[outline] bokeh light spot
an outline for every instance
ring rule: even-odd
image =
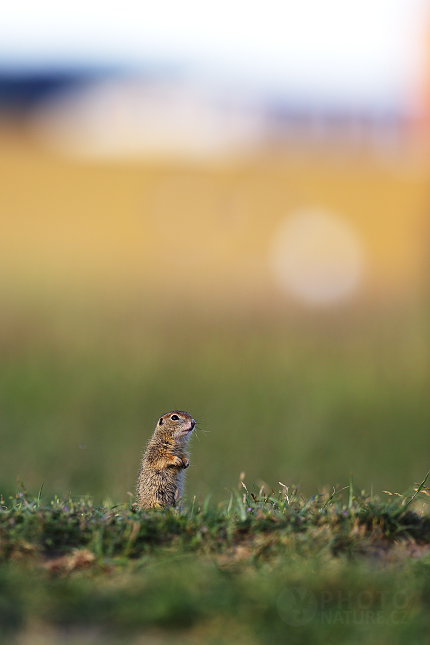
[[[364,267],[364,258],[361,240],[350,224],[339,216],[319,209],[305,209],[291,215],[282,222],[273,239],[270,258],[275,280],[283,290],[312,305],[328,305],[346,299],[355,293],[361,281]]]

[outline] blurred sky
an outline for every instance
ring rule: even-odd
[[[411,101],[424,76],[426,36],[429,25],[429,2],[425,0],[363,0],[359,2],[340,0],[268,0],[264,3],[238,0],[220,0],[202,3],[195,0],[146,2],[131,0],[119,2],[80,0],[70,3],[47,0],[34,1],[24,0],[3,4],[0,13],[0,68],[3,72],[71,66],[117,65],[138,69],[146,65],[178,65],[197,73],[210,75],[265,91],[288,92],[305,99],[375,108],[401,104],[406,98]]]

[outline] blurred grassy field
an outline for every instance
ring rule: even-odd
[[[309,496],[324,486],[347,482],[352,470],[357,487],[403,491],[428,470],[430,457],[429,322],[426,271],[428,256],[428,186],[425,174],[351,161],[263,157],[234,165],[183,168],[140,164],[84,164],[51,156],[19,134],[3,133],[0,148],[0,175],[2,179],[2,230],[0,240],[0,442],[0,491],[13,492],[18,474],[33,493],[44,483],[45,494],[85,494],[124,502],[133,489],[141,453],[159,415],[173,408],[185,409],[194,415],[201,429],[193,441],[187,496],[211,494],[214,501],[226,498],[225,488],[236,485],[240,471],[246,471],[247,481],[277,486],[277,481],[300,484]],[[290,212],[310,203],[342,214],[359,230],[367,252],[366,278],[356,300],[328,311],[308,310],[278,292],[269,270],[268,251],[277,224]]]
[[[99,330],[93,320],[93,332],[65,339],[46,324],[38,323],[46,336],[37,339],[35,330],[22,329],[2,347],[1,390],[1,490],[13,491],[18,473],[33,492],[45,481],[45,492],[91,493],[99,499],[105,495],[124,502],[127,490],[132,492],[142,450],[161,412],[182,407],[194,414],[201,429],[193,440],[191,467],[188,472],[188,496],[214,494],[214,499],[225,498],[225,487],[236,485],[240,471],[246,471],[248,482],[301,483],[308,495],[325,485],[347,482],[351,469],[359,486],[400,492],[411,485],[428,468],[430,445],[429,377],[424,325],[408,320],[403,323],[380,319],[380,329],[352,333],[348,320],[324,330],[316,324],[305,329],[287,323],[271,328],[266,321],[243,328],[239,322],[202,327],[195,324],[163,334],[141,321],[107,331],[105,320]]]

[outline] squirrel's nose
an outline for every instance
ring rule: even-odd
[[[195,425],[195,421],[192,417],[191,422],[191,429],[194,429]]]

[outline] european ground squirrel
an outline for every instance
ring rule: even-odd
[[[189,465],[189,460],[185,448],[190,435],[195,425],[194,419],[186,412],[176,410],[163,415],[159,420],[145,451],[138,480],[137,493],[140,506],[144,509],[174,506],[182,495],[183,489],[184,471]]]

